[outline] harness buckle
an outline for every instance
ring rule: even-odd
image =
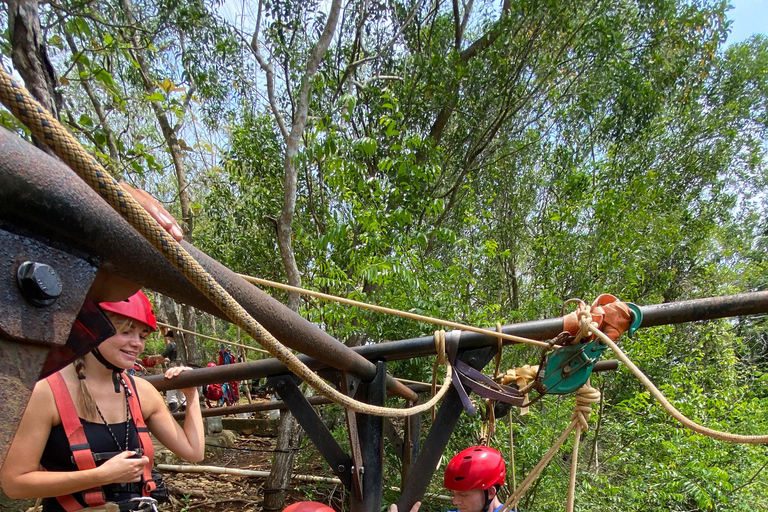
[[[157,506],[158,502],[155,498],[142,496],[140,497],[136,497],[129,500],[131,502],[136,502],[138,506],[137,510],[154,512],[158,512]]]

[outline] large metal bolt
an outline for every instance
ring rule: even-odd
[[[279,389],[284,389],[286,386],[286,384],[284,380],[279,380],[276,384],[276,388]]]
[[[341,464],[337,466],[338,473],[344,473],[346,469],[345,465]]]
[[[60,278],[56,272],[51,266],[41,263],[26,261],[20,265],[17,271],[17,283],[25,299],[32,304],[39,307],[46,307],[54,304],[62,292],[62,283]]]

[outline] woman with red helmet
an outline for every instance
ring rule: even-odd
[[[0,473],[0,484],[7,495],[13,498],[43,498],[43,512],[82,510],[137,510],[151,501],[159,481],[151,472],[153,448],[149,433],[176,454],[189,461],[198,462],[204,457],[203,425],[196,388],[182,389],[189,405],[183,429],[171,416],[160,393],[145,380],[133,378],[124,371],[133,367],[135,361],[144,348],[146,336],[157,329],[155,316],[148,298],[140,291],[123,301],[100,303],[101,307],[117,331],[87,354],[36,385]],[[166,378],[173,378],[190,367],[173,367],[166,372]]]
[[[485,446],[473,446],[462,451],[453,457],[446,468],[444,476],[444,487],[454,492],[452,502],[457,508],[457,512],[498,512],[503,505],[498,496],[499,488],[505,484],[506,470],[505,463],[500,453],[495,449]],[[416,502],[410,512],[417,512],[420,506],[420,502]],[[397,506],[393,504],[390,508],[390,512],[397,512]]]

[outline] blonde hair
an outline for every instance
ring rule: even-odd
[[[101,416],[98,411],[95,400],[86,382],[85,373],[85,362],[82,357],[75,360],[74,367],[78,377],[79,383],[81,411],[85,420],[93,422],[101,422]]]
[[[117,333],[132,327],[133,325],[133,320],[127,317],[117,313],[106,311],[105,313],[110,320],[115,329]]]

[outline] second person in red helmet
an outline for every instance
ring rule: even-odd
[[[506,472],[506,466],[502,456],[497,450],[486,446],[472,446],[460,452],[450,460],[444,474],[444,487],[454,492],[452,502],[458,512],[497,512],[504,506],[498,495],[500,488],[505,484]],[[421,502],[416,502],[410,512],[418,512]],[[390,512],[398,512],[397,506],[393,504],[390,508]]]

